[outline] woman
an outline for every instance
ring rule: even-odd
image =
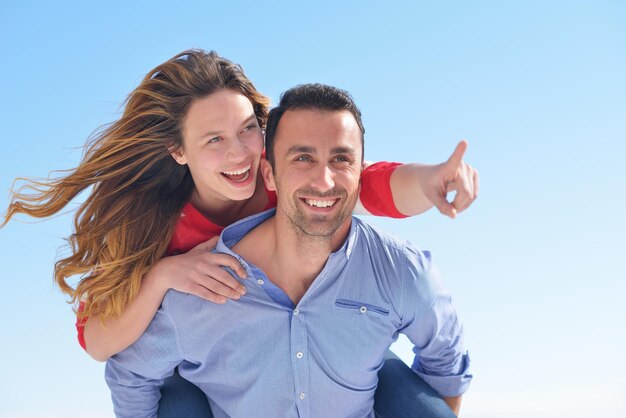
[[[246,274],[235,258],[209,252],[221,230],[230,223],[274,206],[276,197],[265,188],[258,171],[263,149],[263,135],[269,100],[257,91],[239,66],[211,52],[191,50],[177,55],[150,72],[130,95],[121,118],[96,134],[88,145],[80,165],[63,178],[29,182],[24,188],[34,193],[14,192],[3,225],[18,212],[41,218],[57,213],[82,191],[91,187],[87,198],[75,214],[75,231],[69,238],[72,254],[55,264],[55,279],[62,291],[68,294],[73,302],[80,302],[77,325],[81,344],[95,359],[104,360],[133,343],[143,332],[156,312],[166,291],[170,288],[197,295],[213,302],[224,303],[226,298],[239,299],[246,289],[219,266],[229,266],[243,279]],[[374,164],[363,172],[361,202],[370,213],[396,217],[421,213],[439,199],[440,209],[452,216],[470,205],[477,193],[477,173],[460,161],[466,145],[462,142],[449,161],[439,166],[402,165],[385,163]],[[457,188],[454,206],[444,204],[446,191]],[[75,288],[68,284],[67,279],[75,275],[81,276]]]

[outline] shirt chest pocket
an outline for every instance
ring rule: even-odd
[[[341,350],[342,354],[340,363],[336,367],[336,371],[357,386],[366,381],[375,381],[376,373],[383,359],[386,350],[393,341],[393,337],[396,330],[393,323],[393,315],[390,311],[391,307],[380,303],[376,300],[359,299],[339,298],[335,300],[333,320],[327,336],[333,350]]]
[[[390,312],[389,309],[379,306],[355,300],[347,299],[343,299],[341,298],[336,300],[335,305],[337,308],[354,311],[364,315],[379,315],[388,317]]]

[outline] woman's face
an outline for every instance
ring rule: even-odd
[[[244,200],[250,198],[255,190],[258,168],[263,148],[263,136],[255,115],[252,104],[248,98],[234,90],[222,89],[204,98],[195,100],[191,105],[183,123],[183,147],[172,154],[178,163],[188,165],[200,200],[211,204],[220,201]]]

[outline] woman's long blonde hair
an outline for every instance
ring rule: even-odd
[[[44,218],[57,213],[82,191],[91,187],[87,198],[74,215],[74,232],[68,239],[71,255],[56,262],[54,270],[55,281],[63,292],[69,295],[73,304],[84,299],[85,306],[79,317],[99,315],[102,320],[119,316],[138,293],[142,277],[165,252],[183,207],[190,197],[194,186],[188,167],[177,164],[170,154],[182,146],[182,123],[192,102],[221,89],[231,89],[245,95],[252,103],[259,125],[264,129],[270,100],[258,92],[239,66],[211,51],[189,50],[177,55],[148,73],[139,85],[127,98],[123,114],[119,120],[98,130],[86,145],[81,164],[62,177],[42,180],[17,179],[27,182],[18,190],[12,192],[10,204],[0,228],[16,214],[22,213],[38,218]],[[73,276],[80,276],[75,288],[66,280]]]

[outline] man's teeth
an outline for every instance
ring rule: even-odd
[[[305,199],[305,201],[308,205],[317,207],[321,207],[323,208],[332,206],[335,204],[336,200],[317,200]]]
[[[250,170],[251,166],[248,166],[244,168],[239,170],[231,171],[226,171],[222,172],[223,174],[230,175],[239,175],[243,174],[249,170]]]

